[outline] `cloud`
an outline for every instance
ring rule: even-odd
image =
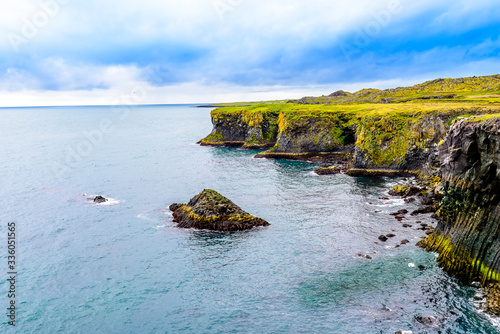
[[[289,87],[291,91],[312,91],[308,88],[372,82],[389,82],[403,78],[409,82],[418,77],[451,73],[482,71],[484,63],[490,63],[490,74],[500,72],[497,62],[498,52],[500,5],[491,0],[479,0],[472,3],[464,0],[422,1],[396,0],[311,0],[307,2],[296,0],[183,0],[105,1],[91,0],[84,2],[69,0],[20,0],[3,5],[0,15],[0,30],[4,37],[0,42],[0,89],[4,91],[75,92],[76,97],[86,92],[116,91],[129,89],[127,83],[145,82],[153,88],[166,89],[194,84],[198,87],[246,87],[253,92],[253,87],[266,87],[271,91],[277,91],[272,87]],[[12,37],[19,37],[17,47],[13,47]]]

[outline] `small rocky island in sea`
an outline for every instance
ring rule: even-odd
[[[178,223],[178,227],[214,230],[219,231],[236,231],[247,230],[257,226],[266,226],[270,225],[267,221],[251,215],[243,210],[231,201],[214,190],[206,189],[194,197],[186,204],[173,203],[169,208],[173,213],[174,221]]]
[[[415,215],[434,212],[433,217],[438,220],[436,228],[417,222],[428,236],[417,245],[440,254],[438,262],[448,272],[469,282],[480,282],[485,288],[487,301],[484,306],[491,313],[500,314],[500,75],[451,79],[437,79],[414,86],[383,90],[364,89],[354,93],[339,91],[326,96],[310,97],[282,102],[247,103],[215,109],[211,112],[213,131],[198,143],[207,146],[240,146],[251,149],[267,149],[255,156],[261,158],[288,159],[327,163],[316,170],[318,175],[332,175],[342,173],[352,176],[414,176],[419,187],[412,184],[393,189],[390,195],[403,197],[407,203],[416,200],[411,196],[419,194],[422,207],[410,214]],[[406,211],[393,213],[397,221],[404,222]],[[380,241],[385,242],[393,235],[380,235]],[[405,223],[405,227],[412,228],[411,224]]]

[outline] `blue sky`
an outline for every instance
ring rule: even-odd
[[[338,89],[354,91],[363,88],[387,88],[413,84],[436,78],[495,74],[500,73],[500,5],[498,1],[482,0],[472,1],[340,0],[162,0],[122,1],[114,0],[19,0],[10,4],[3,4],[0,16],[0,27],[3,37],[0,41],[0,106],[138,103],[191,103],[297,98],[307,95],[327,94]]]

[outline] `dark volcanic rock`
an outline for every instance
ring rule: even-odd
[[[94,204],[95,203],[103,203],[109,200],[99,195],[97,196],[93,199]]]
[[[388,238],[384,235],[380,235],[378,238],[379,240],[384,242],[388,240]]]
[[[429,315],[419,315],[415,317],[415,319],[416,321],[426,326],[433,327],[438,325],[438,321],[435,316]]]
[[[479,281],[484,284],[489,282],[496,283],[500,282],[500,239],[499,235],[500,213],[500,117],[485,117],[484,120],[478,119],[474,121],[468,120],[457,122],[453,125],[439,148],[443,186],[443,197],[437,214],[439,221],[435,231],[425,241],[421,241],[418,245],[439,253],[438,262],[448,272],[469,281]],[[489,301],[500,300],[500,295],[491,294]]]
[[[416,216],[414,215],[429,213],[434,212],[436,211],[436,207],[433,205],[430,205],[423,207],[416,210],[411,213],[411,216]]]
[[[404,215],[408,213],[408,210],[404,209],[402,209],[396,212],[391,213],[389,214],[395,216]]]
[[[187,205],[185,204],[173,203],[169,208],[173,213],[174,221],[178,223],[178,227],[187,228],[207,229],[221,231],[236,231],[250,229],[256,226],[268,226],[270,224],[264,220],[253,216],[244,211],[238,206],[228,199],[213,190],[205,189],[199,194],[192,198]]]
[[[410,203],[414,202],[417,200],[413,197],[409,197],[411,198],[406,198],[405,197],[404,202],[409,204]]]

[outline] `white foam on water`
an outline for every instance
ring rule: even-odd
[[[89,194],[91,195],[87,194],[83,193],[85,194],[80,194],[80,196],[85,197],[86,197],[87,201],[89,204],[93,204],[99,206],[109,206],[116,205],[122,202],[120,200],[108,197],[101,195],[99,196],[102,196],[108,200],[106,202],[98,203],[93,202],[94,198],[99,195]]]
[[[404,199],[392,199],[388,200],[383,203],[379,204],[371,202],[372,203],[368,202],[365,204],[367,204],[378,207],[390,207],[403,205],[405,204]]]
[[[408,263],[408,267],[413,268],[411,267],[415,267],[415,264],[413,263]]]
[[[472,298],[472,303],[475,307],[479,315],[485,318],[492,324],[497,328],[500,328],[500,317],[485,312],[483,305],[484,305],[486,301],[486,297],[484,295],[484,288],[483,290],[482,288],[477,290],[475,294]]]
[[[116,205],[120,203],[121,203],[121,201],[113,198],[106,198],[107,200],[106,202],[100,203],[95,203],[96,205],[103,206],[107,206]]]

